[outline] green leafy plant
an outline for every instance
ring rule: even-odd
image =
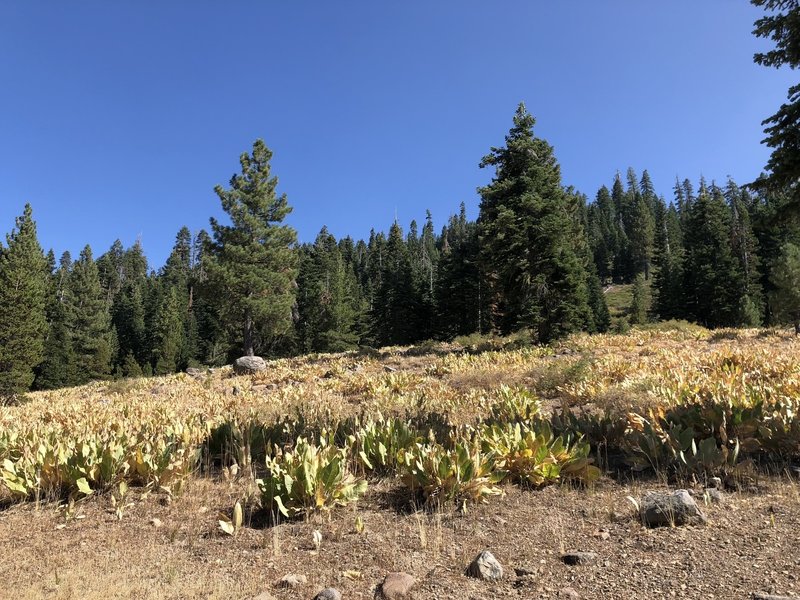
[[[377,419],[371,420],[357,430],[350,440],[355,454],[360,464],[367,472],[384,473],[395,471],[398,465],[398,453],[402,450],[409,449],[422,440],[421,436],[408,422],[393,418],[385,418],[379,415]]]
[[[348,471],[347,452],[343,449],[328,445],[324,441],[318,446],[311,444],[304,438],[299,438],[292,450],[283,451],[276,447],[275,456],[266,458],[267,477],[256,480],[264,506],[270,509],[276,508],[284,517],[290,518],[330,511],[334,506],[344,506],[355,500],[364,493],[367,487],[366,481],[357,478]]]
[[[494,456],[481,450],[480,445],[464,442],[455,444],[452,449],[448,449],[437,443],[422,444],[417,442],[411,449],[400,451],[401,477],[405,485],[414,493],[421,493],[427,505],[452,502],[463,505],[467,502],[485,502],[489,496],[504,494],[498,485],[506,476],[506,472],[496,468]]]
[[[537,421],[532,423],[520,423],[486,426],[479,434],[484,451],[494,454],[497,467],[507,472],[513,480],[537,487],[545,486],[566,478],[589,482],[595,481],[600,475],[599,469],[592,465],[589,457],[590,445],[582,440],[570,444],[569,436],[554,436],[549,423],[545,421]]]

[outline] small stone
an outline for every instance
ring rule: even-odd
[[[720,477],[713,477],[709,479],[708,486],[710,488],[722,489],[723,485],[722,486],[722,481]]]
[[[480,552],[467,568],[465,574],[472,577],[485,580],[500,580],[503,576],[503,568],[491,552],[485,550]]]
[[[765,593],[757,593],[759,592],[753,594],[753,599],[756,600],[799,600],[795,597],[776,595]]]
[[[525,565],[525,566],[514,567],[514,571],[517,576],[521,578],[524,577],[529,577],[537,574],[538,570],[533,567]]]
[[[387,365],[384,366],[384,371],[387,372],[392,373],[397,371],[397,368]]]
[[[314,598],[314,600],[342,600],[341,593],[337,589],[333,588],[325,588],[318,593]]]
[[[233,370],[236,375],[249,375],[266,370],[266,363],[263,358],[255,356],[243,356],[234,361],[233,366]]]
[[[671,492],[651,492],[645,495],[640,501],[640,518],[647,527],[670,526],[675,526],[691,524],[702,524],[706,522],[705,517],[687,490],[682,489]]]
[[[386,575],[383,581],[377,588],[374,596],[376,600],[400,600],[409,597],[409,594],[416,581],[414,577],[404,572],[394,572]]]
[[[278,581],[277,584],[278,587],[289,588],[293,588],[307,583],[307,578],[305,575],[287,574]]]
[[[193,367],[188,367],[186,370],[186,374],[192,377],[201,377],[204,373],[205,372],[201,369]]]
[[[576,552],[569,552],[562,555],[561,560],[566,564],[572,566],[582,566],[594,564],[598,561],[598,555],[594,552],[574,551]]]
[[[710,503],[721,504],[724,502],[724,494],[720,489],[713,487],[706,489],[704,494]]]
[[[160,519],[156,518],[152,518],[154,519],[151,519],[151,524],[156,528],[160,528],[163,524],[163,523]]]
[[[580,600],[580,595],[572,588],[568,587],[561,589],[558,593],[558,598],[566,600]]]

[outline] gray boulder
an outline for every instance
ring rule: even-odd
[[[640,501],[640,517],[644,525],[649,527],[689,525],[694,524],[702,524],[706,523],[706,518],[700,510],[692,497],[687,490],[682,489],[671,492],[649,492]]]
[[[503,578],[503,568],[490,551],[484,550],[477,555],[477,556],[467,568],[465,574],[472,577],[484,580],[498,580]]]
[[[314,598],[314,600],[342,600],[341,593],[337,589],[333,588],[325,588],[318,593]]]
[[[256,356],[244,356],[235,360],[233,364],[233,370],[236,375],[249,375],[266,370],[266,363],[263,358]]]

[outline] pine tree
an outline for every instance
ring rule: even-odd
[[[629,320],[630,324],[643,324],[647,323],[650,304],[649,294],[645,277],[643,273],[638,273],[634,280],[632,304],[630,310],[630,316]]]
[[[491,286],[494,326],[504,333],[525,327],[534,331],[539,341],[546,342],[582,328],[588,310],[587,302],[586,275],[576,254],[565,193],[561,186],[560,170],[549,143],[533,135],[534,119],[520,103],[514,118],[514,126],[506,137],[506,147],[493,149],[481,162],[481,167],[492,166],[496,169],[495,177],[489,185],[480,189],[481,198],[479,224],[482,261]]]
[[[733,251],[738,260],[742,284],[739,317],[739,324],[751,327],[759,326],[763,319],[763,299],[759,269],[760,263],[758,243],[752,229],[748,205],[753,204],[747,192],[740,189],[733,180],[729,179],[724,192],[732,214],[732,224],[731,239]]]
[[[47,312],[47,317],[49,325],[47,337],[45,343],[45,357],[38,369],[34,385],[35,389],[55,389],[76,384],[76,359],[73,351],[65,299],[66,292],[72,266],[71,254],[67,251],[62,254],[58,268],[53,274],[50,294],[48,299]]]
[[[38,241],[31,206],[26,204],[22,215],[16,219],[16,227],[6,238],[6,248],[0,247],[0,319],[0,397],[13,397],[28,390],[34,379],[34,369],[42,362],[47,324],[46,318],[47,262]]]
[[[335,238],[323,227],[313,245],[304,245],[301,249],[300,268],[298,278],[298,310],[299,314],[298,329],[300,333],[301,349],[306,352],[338,352],[355,348],[359,339],[354,331],[357,310],[355,304],[357,284],[354,273],[344,259]]]
[[[764,121],[766,137],[764,141],[773,150],[767,165],[768,175],[755,183],[763,189],[781,190],[789,196],[790,200],[784,207],[796,215],[800,213],[800,143],[800,85],[794,85],[788,89],[788,100],[775,114]],[[750,0],[753,5],[764,8],[768,14],[756,21],[754,33],[757,37],[765,38],[775,42],[775,48],[765,53],[758,53],[753,57],[756,63],[764,66],[778,68],[786,65],[792,69],[800,68],[800,0]]]
[[[640,273],[644,274],[646,280],[650,279],[650,273],[654,240],[654,230],[653,207],[655,201],[652,186],[649,182],[649,175],[645,172],[643,180],[648,187],[645,194],[639,189],[632,169],[629,169],[629,182],[630,214],[628,227],[630,246],[630,274],[634,277]]]
[[[778,322],[790,323],[794,326],[796,335],[800,335],[800,247],[788,241],[782,246],[781,253],[772,270],[770,277],[774,289],[770,295],[770,303],[774,314]]]
[[[72,348],[75,354],[75,382],[81,384],[96,379],[107,378],[111,373],[112,369],[111,365],[113,349],[109,315],[106,304],[106,295],[101,285],[97,266],[92,256],[91,248],[87,245],[82,251],[78,260],[73,264],[65,294],[66,310]]]
[[[154,375],[162,375],[175,372],[178,368],[181,357],[181,351],[183,346],[184,324],[181,317],[180,304],[176,288],[168,287],[162,295],[155,319],[154,338],[152,363]]]
[[[486,308],[483,302],[479,261],[478,231],[476,223],[467,220],[465,206],[462,202],[458,216],[452,216],[442,234],[443,241],[442,245],[438,284],[436,289],[438,313],[438,331],[444,337],[450,339],[457,336],[470,334],[474,332],[482,332],[487,321]]]
[[[233,176],[228,190],[218,186],[214,189],[232,222],[229,227],[211,218],[214,241],[204,259],[204,266],[211,288],[217,292],[221,319],[229,326],[241,332],[242,350],[245,355],[253,355],[258,344],[257,334],[280,336],[288,332],[292,324],[292,308],[295,302],[295,286],[297,258],[295,250],[296,238],[295,230],[281,223],[291,210],[285,194],[276,195],[277,177],[271,176],[270,163],[273,154],[260,139],[253,144],[252,154],[243,153],[240,158],[241,173]]]
[[[655,210],[654,261],[655,267],[652,286],[653,294],[653,311],[656,317],[664,320],[688,317],[684,305],[683,282],[683,252],[680,216],[673,203],[668,208],[662,198],[657,201]],[[676,187],[676,199],[680,202],[682,188]]]
[[[691,207],[684,240],[686,255],[684,275],[684,287],[688,316],[706,327],[737,326],[740,312],[740,296],[742,279],[738,261],[731,246],[731,215],[721,190],[713,185],[710,191],[702,181],[698,196]]]
[[[381,345],[406,345],[418,340],[420,336],[416,324],[418,306],[417,297],[413,290],[413,279],[412,268],[407,245],[403,237],[402,229],[395,221],[390,229],[385,249],[381,249],[381,267],[380,278],[372,308],[372,337]]]

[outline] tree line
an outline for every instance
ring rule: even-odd
[[[494,169],[492,181],[480,190],[479,219],[468,220],[464,204],[438,231],[429,212],[421,225],[392,223],[387,233],[372,231],[367,240],[336,239],[324,226],[313,243],[297,244],[295,231],[282,222],[291,209],[270,170],[271,152],[261,140],[240,157],[241,173],[234,175],[228,188],[214,188],[231,223],[211,222],[211,232],[180,229],[164,267],[151,271],[140,242],[126,248],[118,241],[97,258],[87,245],[75,259],[67,251],[58,259],[40,248],[31,207],[27,205],[0,250],[0,387],[5,395],[84,383],[95,379],[166,374],[197,365],[221,365],[244,353],[273,356],[349,350],[361,346],[402,345],[475,333],[527,331],[542,344],[576,331],[603,332],[611,325],[603,287],[613,284],[634,284],[633,323],[662,319],[686,319],[710,327],[767,325],[799,321],[800,229],[793,220],[776,218],[790,198],[766,190],[750,191],[729,180],[725,184],[677,182],[669,203],[655,191],[647,170],[639,177],[631,168],[598,191],[593,200],[563,184],[552,146],[534,135],[535,120],[521,103],[503,147],[493,148],[480,164]]]

